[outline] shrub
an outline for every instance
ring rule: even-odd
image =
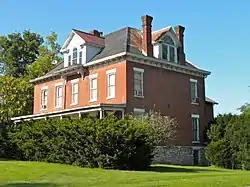
[[[154,110],[150,110],[149,112],[143,115],[139,116],[135,115],[131,116],[132,119],[134,119],[139,122],[142,122],[148,125],[149,135],[150,133],[151,138],[153,141],[155,146],[169,146],[171,145],[171,141],[175,138],[176,129],[178,125],[176,119],[168,116],[164,116],[158,111]]]
[[[113,115],[105,118],[96,120],[92,118],[54,120],[48,120],[25,122],[17,127],[10,135],[12,142],[18,146],[18,149],[22,151],[25,159],[29,160],[50,162],[76,165],[84,167],[96,167],[118,169],[140,170],[145,169],[149,166],[151,162],[153,149],[154,149],[151,137],[149,133],[147,124],[130,119],[117,120]]]
[[[213,165],[226,168],[239,169],[243,169],[250,170],[250,114],[249,110],[245,110],[247,111],[239,115],[234,115],[230,114],[220,115],[216,118],[215,124],[213,124],[208,132],[208,137],[210,138],[210,142],[206,150],[206,157]]]

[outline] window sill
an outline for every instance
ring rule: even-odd
[[[70,106],[74,106],[79,104],[78,103],[71,103]]]
[[[144,96],[134,95],[135,98],[144,98]]]
[[[63,107],[61,106],[56,106],[55,109],[61,109]]]
[[[46,109],[41,109],[40,111],[44,112],[48,110]]]
[[[93,99],[95,100],[89,100],[89,102],[97,102],[97,99]]]
[[[199,105],[199,103],[191,102],[192,105]]]
[[[200,143],[200,141],[192,141],[193,145],[194,144]]]
[[[116,97],[114,96],[110,97],[106,97],[107,100],[114,99]]]

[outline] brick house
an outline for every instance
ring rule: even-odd
[[[157,31],[152,32],[152,28],[151,24],[153,19],[150,15],[142,16],[142,30],[127,27],[103,36],[102,32],[94,30],[87,33],[73,29],[65,40],[61,50],[64,56],[64,61],[60,63],[53,69],[45,75],[30,81],[34,84],[34,107],[32,115],[16,117],[12,119],[16,122],[23,120],[36,119],[45,119],[51,117],[55,117],[62,118],[67,115],[75,115],[80,116],[85,113],[91,113],[101,118],[108,113],[112,113],[120,117],[127,113],[141,114],[155,108],[159,110],[165,115],[171,116],[176,118],[179,124],[173,148],[169,149],[164,147],[159,147],[156,152],[155,162],[161,163],[184,164],[189,165],[198,164],[202,165],[205,164],[204,154],[204,129],[208,122],[213,119],[213,105],[217,103],[205,96],[205,79],[211,72],[200,69],[186,60],[184,49],[184,27],[179,25],[173,28],[170,26]]]

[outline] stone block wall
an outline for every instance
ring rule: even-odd
[[[194,161],[193,150],[199,150],[199,154],[198,165],[204,166],[205,165],[209,165],[208,161],[205,158],[205,151],[204,147],[188,146],[174,146],[170,147],[166,146],[159,146],[157,147],[156,148],[154,154],[153,164],[164,164],[183,165],[194,165]]]

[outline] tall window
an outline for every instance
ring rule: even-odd
[[[41,108],[43,109],[47,109],[48,95],[48,89],[46,88],[47,89],[42,89],[41,92]]]
[[[106,72],[107,76],[107,98],[115,98],[115,75],[116,69],[111,69],[113,70],[109,70]]]
[[[198,103],[198,95],[197,84],[197,80],[193,79],[190,79],[190,83],[191,95],[191,102],[194,103]]]
[[[63,100],[62,93],[62,85],[58,86],[56,86],[56,94],[55,107],[57,108],[62,107],[62,98]]]
[[[82,64],[82,51],[80,51],[79,54],[79,64]]]
[[[71,66],[72,65],[71,62],[71,55],[69,55],[68,58],[68,65]]]
[[[93,75],[91,75],[90,78],[90,99],[91,103],[93,101],[97,101],[97,74]]]
[[[75,84],[73,81],[72,86],[72,105],[74,105],[78,104],[78,83],[75,82]]]
[[[192,120],[193,134],[193,141],[195,142],[199,142],[199,115],[192,115]]]
[[[74,48],[73,51],[73,55],[72,62],[73,66],[75,64],[77,64],[77,57],[78,53],[77,48]]]
[[[171,62],[177,62],[177,47],[176,47],[174,42],[172,38],[170,36],[166,36],[163,38],[162,45],[162,58]]]
[[[144,69],[134,68],[134,81],[133,79],[134,83],[134,96],[137,97],[142,97],[144,96],[143,85],[143,77]]]

